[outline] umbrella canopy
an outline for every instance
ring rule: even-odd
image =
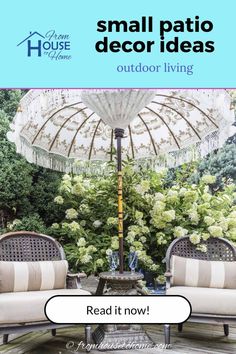
[[[8,133],[8,138],[16,144],[17,151],[25,156],[29,162],[33,162],[44,167],[67,172],[76,171],[74,160],[108,161],[112,160],[116,154],[116,146],[114,132],[114,128],[125,128],[124,137],[122,141],[122,155],[137,159],[154,158],[158,165],[175,166],[203,156],[222,145],[228,136],[232,135],[232,124],[234,120],[234,113],[230,106],[230,95],[224,90],[90,90],[76,90],[58,89],[56,90],[30,90],[22,99],[17,113],[11,127],[12,131]]]

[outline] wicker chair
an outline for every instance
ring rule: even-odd
[[[207,246],[208,251],[205,253],[197,250],[195,246],[190,241],[188,236],[180,238],[173,241],[170,245],[167,251],[165,260],[166,262],[166,281],[167,295],[182,295],[186,297],[188,296],[178,292],[178,286],[171,286],[171,256],[175,255],[177,256],[201,260],[216,261],[222,261],[231,262],[236,261],[236,250],[230,242],[222,238],[209,238],[205,243]],[[229,333],[229,324],[236,324],[236,314],[232,315],[204,313],[194,313],[194,308],[191,317],[187,320],[191,322],[208,323],[219,323],[223,324],[224,333],[227,337]],[[170,345],[170,324],[164,325],[165,343]],[[236,298],[236,289],[223,289],[226,291],[231,291],[235,292],[235,300]],[[179,332],[181,332],[184,324],[179,324],[178,327]],[[194,288],[193,291],[199,290],[202,288]],[[217,291],[222,289],[213,289]],[[187,290],[188,287],[183,287]]]
[[[13,232],[1,235],[0,238],[0,261],[29,262],[38,261],[65,260],[65,254],[61,245],[54,239],[46,235],[25,231]],[[31,332],[29,331],[50,329],[54,337],[56,334],[56,328],[62,327],[66,327],[66,325],[60,325],[49,322],[45,317],[45,321],[25,323],[0,323],[0,335],[3,334],[3,344],[7,344],[9,334],[14,333]],[[79,289],[80,287],[80,278],[87,276],[83,273],[73,274],[69,273],[67,274],[66,287],[67,289]],[[90,325],[85,325],[85,333],[86,343],[89,343],[91,338],[91,329]],[[78,290],[78,294],[81,292],[84,294],[91,294],[82,290]],[[1,301],[1,292],[0,294],[0,303]],[[77,295],[77,291],[73,290],[74,291]],[[2,293],[2,295],[6,294],[8,293]],[[68,290],[68,294],[71,292]]]

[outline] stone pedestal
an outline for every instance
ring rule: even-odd
[[[149,336],[148,336],[140,324],[107,324],[105,325],[99,325],[93,333],[93,337],[96,344],[100,346],[101,351],[117,348],[115,349],[125,349],[130,348],[135,345],[146,345],[151,347],[153,343]],[[137,286],[137,281],[143,279],[143,275],[139,273],[132,274],[128,272],[124,272],[123,274],[115,273],[114,275],[108,272],[104,272],[106,273],[101,273],[97,290],[96,295],[125,295],[123,296],[132,295],[140,295]],[[105,286],[107,287],[107,291],[104,293]]]

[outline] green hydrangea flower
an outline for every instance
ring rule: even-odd
[[[198,244],[200,245],[197,245],[196,249],[204,253],[208,252],[207,251],[207,245],[203,244]]]
[[[64,198],[62,196],[58,196],[54,198],[54,202],[60,205],[62,205],[64,202]]]
[[[188,230],[180,226],[178,226],[174,228],[174,236],[177,237],[183,237],[187,235],[188,234]]]
[[[104,260],[100,258],[96,260],[96,265],[99,267],[103,267],[104,263]]]
[[[203,177],[202,175],[201,181],[205,184],[214,184],[216,181],[216,177],[211,175],[204,175]]]
[[[107,225],[112,226],[117,226],[118,224],[118,218],[113,217],[109,217],[107,220]]]
[[[165,222],[170,222],[174,220],[175,220],[175,210],[166,210],[168,211],[164,211],[162,214],[162,217]]]
[[[215,219],[209,216],[205,216],[204,218],[204,222],[205,222],[207,226],[210,226],[214,224],[215,223]]]
[[[208,227],[208,230],[211,235],[211,236],[216,237],[223,237],[223,232],[222,227],[218,226],[212,226]]]
[[[191,234],[189,238],[192,244],[193,243],[195,245],[199,244],[201,240],[201,236],[197,233],[195,232]]]
[[[68,209],[66,211],[66,216],[65,214],[66,219],[76,219],[78,216],[78,212],[73,208]]]
[[[80,259],[80,260],[82,264],[86,264],[90,262],[92,260],[92,256],[88,254],[83,255]]]
[[[87,242],[86,242],[85,238],[82,237],[78,239],[77,244],[78,247],[82,247],[86,246]]]
[[[81,228],[81,226],[76,222],[74,221],[68,224],[69,229],[73,232],[79,231]]]

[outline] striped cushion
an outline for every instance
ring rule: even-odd
[[[28,262],[10,262],[0,261],[0,293],[13,292],[45,290],[60,289],[65,288],[66,282],[66,277],[68,269],[68,264],[66,260],[61,260],[59,261],[50,261]]]
[[[236,289],[236,262],[210,261],[200,260],[176,256],[175,255],[171,257],[171,274],[172,272],[171,284],[175,286],[181,286],[202,287],[215,288]]]

